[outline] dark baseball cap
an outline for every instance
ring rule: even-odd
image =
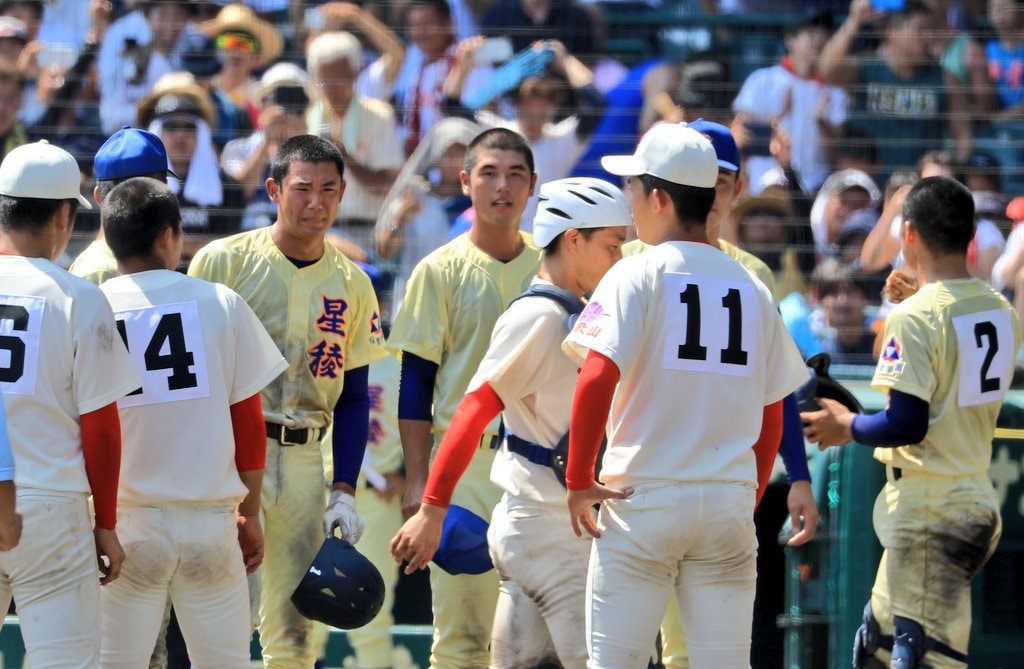
[[[717,155],[718,167],[738,173],[741,160],[740,151],[730,130],[722,124],[706,121],[702,118],[688,124],[688,127],[702,134],[710,140]]]
[[[145,130],[125,126],[108,138],[95,154],[94,163],[94,174],[98,181],[121,179],[158,173],[164,171],[173,176],[180,179],[170,168],[165,148],[159,137]]]

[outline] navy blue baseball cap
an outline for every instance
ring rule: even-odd
[[[487,535],[488,525],[487,521],[466,508],[450,504],[444,519],[440,543],[432,561],[449,574],[482,574],[493,568],[488,549]]]
[[[718,160],[718,166],[737,173],[741,162],[741,153],[729,128],[721,124],[700,119],[688,124],[689,128],[693,129],[707,137],[711,142],[716,152]]]
[[[125,126],[108,138],[95,154],[94,161],[94,174],[97,181],[120,179],[157,173],[164,171],[173,176],[180,179],[169,167],[166,149],[158,136],[145,130]]]

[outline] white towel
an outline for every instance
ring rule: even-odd
[[[197,125],[197,144],[191,159],[184,186],[183,198],[201,207],[220,206],[223,202],[223,189],[218,166],[218,160],[213,146],[211,132],[204,119],[190,115],[189,119]],[[161,136],[163,118],[155,118],[147,129],[158,136]],[[168,176],[168,186],[177,194],[181,194],[182,190],[180,181],[172,176]]]

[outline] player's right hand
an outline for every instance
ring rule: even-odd
[[[403,573],[410,574],[426,567],[436,552],[440,543],[444,518],[448,509],[424,503],[415,514],[406,521],[390,543],[390,553],[397,563],[408,562]]]
[[[619,489],[610,488],[595,482],[591,487],[584,490],[575,491],[571,490],[567,492],[567,499],[573,531],[578,537],[582,536],[581,527],[595,538],[599,538],[601,534],[597,526],[592,507],[608,499],[624,499],[633,494],[634,489],[630,487]]]
[[[237,514],[236,521],[238,533],[238,539],[247,574],[252,574],[263,562],[265,541],[258,515],[245,516]]]
[[[126,555],[120,543],[115,530],[110,530],[94,528],[94,537],[99,567],[103,576],[100,580],[100,585],[107,585],[119,577]]]
[[[20,540],[22,532],[22,525],[23,519],[21,514],[12,512],[6,517],[0,520],[0,551],[8,551],[16,547]]]

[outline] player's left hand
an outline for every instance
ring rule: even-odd
[[[323,519],[325,535],[332,536],[336,527],[341,531],[341,538],[353,545],[357,543],[364,530],[363,524],[356,512],[356,503],[354,495],[344,490],[332,490],[330,497]]]
[[[809,481],[802,480],[792,482],[787,499],[787,504],[791,517],[793,534],[787,541],[788,546],[797,546],[808,542],[815,536],[819,514],[817,506]]]
[[[842,404],[834,400],[826,398],[817,398],[822,409],[818,411],[801,412],[800,416],[804,426],[804,434],[809,441],[818,443],[819,449],[823,450],[828,447],[841,445],[853,441],[851,425],[855,414]]]
[[[599,483],[594,483],[591,487],[584,490],[567,492],[567,503],[573,530],[577,537],[582,537],[581,527],[594,537],[599,538],[601,534],[597,526],[592,507],[608,499],[621,499],[629,497],[633,492],[633,488],[616,489],[607,487]]]
[[[100,585],[108,585],[119,577],[126,555],[120,543],[115,530],[94,528],[94,538],[99,567],[103,576],[100,580]]]
[[[238,533],[238,540],[247,574],[252,574],[261,565],[264,555],[264,536],[258,515],[236,515],[236,522]]]

